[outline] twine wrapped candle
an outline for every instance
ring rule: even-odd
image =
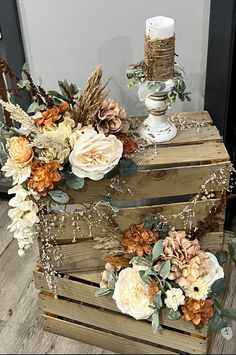
[[[153,81],[164,81],[168,80],[173,77],[174,71],[175,42],[174,29],[174,19],[160,16],[158,16],[146,20],[146,30],[144,46],[144,71],[146,76],[148,80]]]

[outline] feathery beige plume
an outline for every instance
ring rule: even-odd
[[[108,82],[103,86],[101,85],[102,71],[101,67],[99,65],[92,73],[89,78],[87,82],[84,90],[79,98],[77,102],[77,107],[76,109],[77,113],[76,115],[78,119],[76,120],[82,124],[82,126],[92,124],[93,126],[96,121],[98,113],[103,101],[109,92],[105,92],[105,89],[108,83]]]

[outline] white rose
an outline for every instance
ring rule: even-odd
[[[114,291],[113,298],[116,302],[117,307],[122,313],[127,314],[133,317],[137,320],[143,319],[147,319],[153,314],[153,309],[149,307],[151,304],[149,296],[149,285],[144,282],[141,278],[139,274],[139,270],[134,268],[125,268],[120,272],[118,280],[115,285],[115,289]]]
[[[221,278],[224,278],[224,271],[222,267],[220,266],[218,261],[216,257],[212,253],[208,252],[206,252],[206,253],[209,258],[211,262],[211,269],[208,270],[208,274],[204,277],[201,279],[204,280],[208,285],[209,290],[210,288],[215,281]]]
[[[77,140],[71,153],[69,157],[69,160],[72,166],[72,172],[77,176],[83,178],[87,177],[93,180],[99,180],[103,178],[105,174],[106,174],[116,166],[122,156],[123,150],[123,145],[121,141],[117,139],[114,135],[110,135],[106,137],[103,133],[98,133],[93,129],[86,129]]]
[[[184,305],[185,301],[185,297],[183,293],[182,289],[178,288],[173,288],[171,289],[166,291],[166,297],[165,301],[164,301],[167,307],[174,310],[175,311],[177,311],[179,306],[182,305]]]

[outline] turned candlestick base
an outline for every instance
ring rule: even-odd
[[[174,124],[167,119],[166,112],[168,108],[166,102],[168,98],[168,93],[170,90],[161,92],[158,92],[146,98],[145,103],[148,109],[149,114],[148,116],[141,125],[138,130],[138,135],[146,141],[152,143],[160,143],[168,141],[174,138],[177,134],[177,130]]]

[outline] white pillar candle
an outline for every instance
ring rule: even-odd
[[[173,18],[170,18],[161,16],[157,16],[146,20],[146,35],[153,39],[166,39],[174,36],[174,25],[175,23]]]

